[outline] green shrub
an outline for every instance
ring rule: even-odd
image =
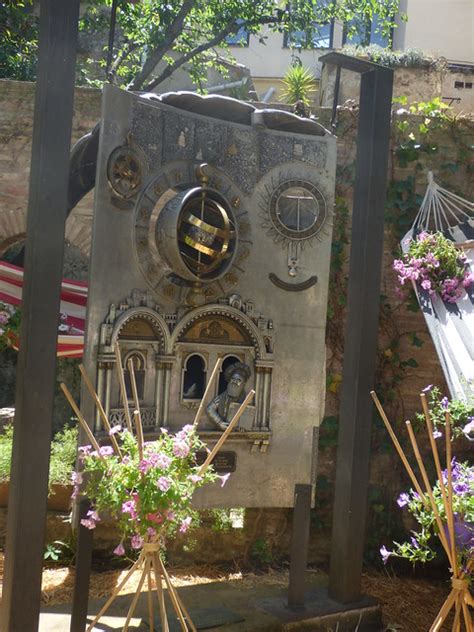
[[[51,446],[51,450],[49,480],[49,484],[61,484],[66,485],[71,483],[71,474],[74,469],[77,449],[77,428],[65,428],[54,436]],[[5,427],[4,433],[0,435],[0,482],[8,481],[10,477],[10,470],[12,450],[13,434],[13,425],[10,424]]]

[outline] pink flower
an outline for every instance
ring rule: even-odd
[[[163,492],[167,492],[169,489],[171,484],[169,480],[165,476],[164,478],[163,476],[158,479],[157,483],[157,487]]]
[[[180,533],[184,533],[188,530],[190,525],[192,521],[192,518],[190,517],[186,517],[181,523],[179,530]]]
[[[135,519],[137,517],[136,506],[135,500],[131,500],[127,501],[122,504],[122,513],[125,513],[130,515],[131,519]]]
[[[170,457],[162,453],[159,453],[157,457],[156,462],[157,467],[163,470],[164,470],[168,469],[171,464],[172,460]]]
[[[146,515],[146,519],[156,524],[160,524],[163,523],[163,519],[164,520],[162,515],[158,513],[152,514],[154,513],[150,513]]]
[[[202,477],[196,474],[192,474],[188,476],[188,478],[191,482],[195,484],[201,481],[202,481]]]
[[[5,311],[0,311],[0,324],[5,325],[3,324],[7,324],[10,318],[9,314]]]
[[[96,528],[96,524],[95,521],[85,518],[87,519],[81,519],[81,525],[82,525],[88,529],[91,530]]]
[[[219,479],[221,479],[221,487],[225,487],[224,486],[229,478],[230,477],[230,473],[228,473],[222,476],[218,476]]]
[[[86,456],[90,454],[91,452],[92,447],[93,446],[89,445],[78,446],[78,450],[81,454],[81,456]]]
[[[464,276],[462,283],[462,284],[465,289],[469,288],[470,286],[474,281],[474,273],[469,273]]]
[[[122,430],[122,426],[119,424],[112,427],[111,428],[109,432],[109,435],[113,435],[121,431]]]
[[[172,510],[165,510],[164,515],[167,520],[172,521],[175,519],[176,515],[174,511]]]
[[[123,545],[121,541],[120,543],[113,551],[115,555],[120,556],[124,555],[125,554],[125,550]]]
[[[179,458],[184,458],[188,456],[190,449],[189,445],[184,441],[178,440],[174,440],[173,443],[173,455]]]
[[[136,534],[131,538],[131,547],[136,550],[142,549],[144,541],[142,537],[140,535]]]
[[[147,527],[147,532],[146,532],[149,539],[151,539],[155,538],[156,534],[157,533],[155,529],[151,527],[149,527],[148,529]]]
[[[81,525],[82,525],[90,530],[95,529],[96,527],[96,523],[101,520],[100,519],[99,514],[94,510],[89,510],[87,513],[87,517],[81,520]]]
[[[100,447],[100,454],[105,457],[113,455],[114,452],[112,447],[110,446],[104,446]]]
[[[426,279],[421,282],[421,287],[426,290],[431,290],[431,281],[428,279]]]

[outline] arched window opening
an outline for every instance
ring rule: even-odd
[[[182,394],[182,400],[198,400],[203,398],[206,381],[206,368],[204,359],[199,354],[193,354],[188,357],[185,364],[185,368],[183,377]]]
[[[227,387],[227,383],[225,377],[225,372],[228,367],[238,362],[241,362],[240,358],[232,355],[228,355],[223,361],[221,369],[219,376],[218,390],[218,394],[223,393]]]
[[[129,400],[133,400],[133,393],[131,383],[131,378],[129,368],[129,361],[133,361],[133,370],[137,389],[138,399],[143,401],[145,386],[145,361],[143,356],[137,352],[131,352],[126,356],[124,364],[124,375],[127,397]]]

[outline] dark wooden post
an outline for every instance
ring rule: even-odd
[[[295,487],[295,498],[293,518],[292,535],[290,555],[290,564],[288,598],[288,608],[296,610],[304,609],[305,605],[304,600],[310,525],[311,499],[313,486],[310,484],[297,484]]]
[[[330,53],[322,58],[325,63],[333,63],[361,74],[360,101],[353,211],[347,317],[340,413],[329,585],[329,596],[342,604],[355,601],[361,596],[361,577],[366,521],[372,410],[370,391],[373,387],[376,361],[380,287],[384,231],[384,221],[389,145],[393,73],[391,69],[336,53]]]
[[[25,273],[22,307],[22,321],[17,373],[13,450],[11,471],[2,608],[0,624],[1,632],[37,632],[39,620],[48,485],[48,478],[56,363],[56,347],[62,271],[73,107],[79,0],[42,0],[40,10],[39,53],[36,92],[27,227]]]

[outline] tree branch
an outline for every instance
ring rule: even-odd
[[[270,24],[277,21],[276,16],[267,16],[261,18],[257,21],[252,21],[240,22],[236,25],[235,19],[231,22],[221,31],[210,40],[201,44],[183,55],[177,59],[171,64],[167,66],[159,76],[142,88],[146,91],[150,91],[169,77],[181,66],[194,57],[209,49],[214,47],[221,43],[227,36],[238,28],[244,28],[248,25],[265,24]]]
[[[165,38],[162,43],[149,54],[141,70],[129,85],[127,89],[134,90],[140,90],[147,78],[153,71],[166,52],[170,49],[172,44],[182,31],[185,20],[188,15],[194,7],[196,0],[184,0],[180,10],[171,24],[167,29]]]

